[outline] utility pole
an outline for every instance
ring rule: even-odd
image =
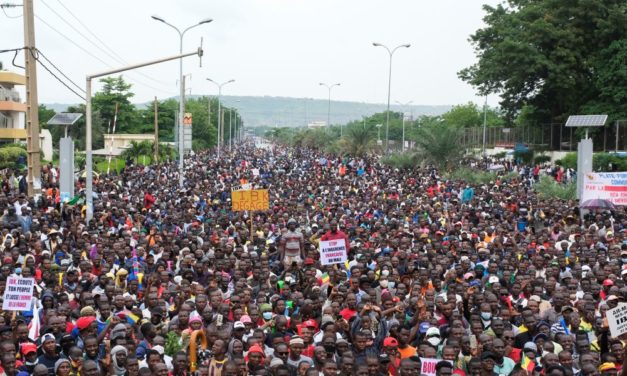
[[[41,176],[40,153],[39,127],[38,108],[37,85],[36,60],[34,57],[36,52],[35,47],[34,17],[33,0],[24,0],[23,10],[24,28],[25,61],[27,110],[26,117],[27,141],[27,150],[28,156],[27,160],[28,170],[27,183],[28,181],[28,195],[31,197],[41,192]]]
[[[224,116],[225,110],[223,109],[222,108],[219,115],[220,117],[220,122],[222,126],[220,127],[219,132],[219,145],[223,144],[224,138]]]
[[[154,102],[154,130],[155,134],[154,139],[155,137],[154,144],[154,158],[155,162],[159,162],[159,139],[158,112],[158,103],[157,98],[155,95]]]

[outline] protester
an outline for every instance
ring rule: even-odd
[[[561,182],[574,178],[574,171],[506,162],[497,179],[487,185],[445,178],[445,173],[432,167],[401,170],[383,165],[376,156],[339,158],[308,149],[294,149],[250,140],[219,156],[208,151],[186,157],[184,185],[180,188],[176,163],[128,167],[117,175],[100,175],[94,182],[94,217],[85,223],[84,178],[76,182],[77,196],[61,204],[56,168],[46,165],[41,197],[26,199],[22,174],[9,171],[0,201],[4,208],[0,249],[0,293],[5,291],[9,277],[35,278],[31,310],[3,312],[0,316],[1,375],[278,375],[431,375],[614,375],[625,370],[624,338],[611,336],[606,311],[627,302],[627,217],[624,209],[580,211],[575,203],[540,197],[531,188],[541,176],[550,174]],[[232,211],[231,191],[244,185],[268,190],[269,210]],[[346,250],[346,259],[327,264],[319,249],[330,241]]]

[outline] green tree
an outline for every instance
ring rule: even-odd
[[[346,127],[344,131],[344,136],[340,142],[340,147],[342,151],[352,156],[357,156],[361,157],[372,151],[375,144],[376,133],[372,127],[366,128],[360,125],[354,124]]]
[[[52,109],[47,108],[44,104],[40,104],[38,108],[38,113],[40,128],[44,129],[48,129],[47,123],[55,114],[56,116],[56,112]],[[57,126],[52,126],[55,127]]]
[[[81,151],[85,151],[85,140],[86,136],[85,132],[86,128],[85,111],[85,104],[81,104],[77,106],[70,106],[63,112],[76,113],[80,113],[84,115],[73,125],[68,128],[68,136],[72,138],[74,142],[75,150]],[[92,115],[92,149],[99,149],[104,147],[104,131],[103,122],[98,112],[94,112]],[[64,136],[65,127],[61,126],[50,126],[49,129],[51,133],[54,147],[58,149],[59,139]]]
[[[415,140],[417,148],[417,154],[419,159],[427,163],[432,164],[444,169],[449,170],[459,162],[463,157],[465,150],[460,145],[461,131],[458,127],[436,126],[421,127],[418,132],[418,136]]]
[[[132,141],[129,147],[122,152],[122,157],[131,159],[136,162],[141,161],[138,157],[145,156],[153,156],[153,143],[149,141],[142,141],[140,142]]]
[[[625,111],[625,96],[627,91],[625,67],[627,24],[627,12],[624,0],[565,1],[561,0],[508,0],[494,7],[485,5],[486,15],[483,20],[487,26],[476,31],[469,39],[475,48],[478,59],[477,63],[459,72],[460,78],[477,88],[481,94],[496,93],[501,94],[501,105],[510,123],[525,105],[530,112],[526,114],[528,120],[536,124],[564,121],[567,115],[579,113],[591,105],[601,108],[606,104],[609,115],[618,116],[618,112]],[[619,80],[612,79],[618,73]],[[618,108],[612,105],[621,104]]]
[[[98,92],[93,96],[92,103],[94,111],[99,113],[101,118],[108,124],[113,124],[117,105],[118,107],[116,129],[116,133],[144,133],[146,130],[146,125],[142,126],[140,115],[130,100],[135,95],[131,91],[132,85],[125,82],[121,75],[117,77],[106,77],[99,80],[103,85],[102,90]]]

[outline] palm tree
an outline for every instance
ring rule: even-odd
[[[353,156],[363,156],[373,149],[375,134],[370,128],[365,128],[360,125],[353,125],[346,128],[344,135],[340,142],[341,150]]]
[[[434,126],[422,127],[418,132],[415,142],[418,150],[416,155],[425,162],[432,164],[444,169],[449,170],[463,158],[465,151],[461,146],[461,130],[455,127],[438,125],[440,126]]]
[[[144,156],[151,153],[152,147],[152,143],[148,141],[137,142],[132,140],[130,146],[121,154],[126,158],[132,159],[137,164],[139,156]],[[144,162],[145,164],[145,159]]]

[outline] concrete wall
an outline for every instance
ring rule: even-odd
[[[552,162],[554,162],[565,157],[571,151],[545,151],[540,155],[546,155],[550,157]],[[493,148],[486,148],[486,155],[490,156],[505,152],[508,153],[507,157],[512,159],[513,149],[504,148],[500,147]],[[475,149],[475,153],[477,156],[481,155],[481,149]]]
[[[147,141],[154,142],[154,134],[104,134],[104,141],[105,149],[109,149],[113,143],[113,148],[122,149],[128,148],[133,141],[138,142]]]
[[[52,136],[49,130],[43,128],[40,132],[40,150],[42,154],[43,159],[47,161],[53,161],[53,149]]]

